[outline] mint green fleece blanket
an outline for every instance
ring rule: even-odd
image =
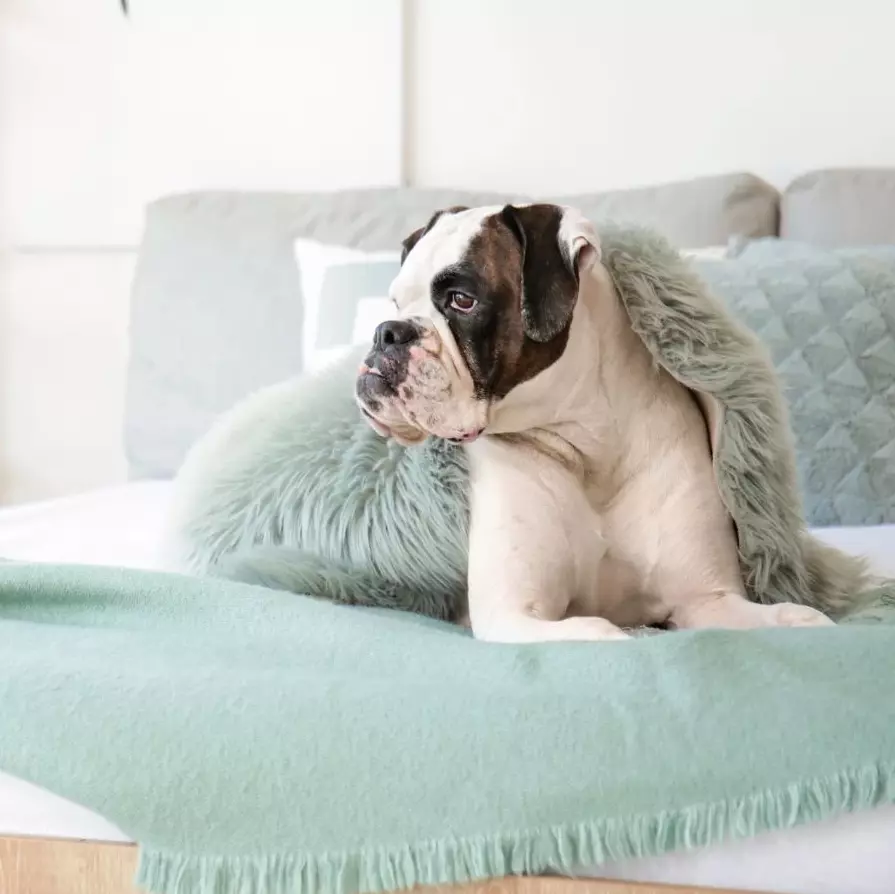
[[[838,628],[676,633],[619,642],[510,646],[482,644],[458,628],[399,612],[346,607],[246,585],[134,571],[11,563],[0,565],[0,769],[48,788],[105,815],[141,843],[140,883],[161,894],[346,894],[525,872],[572,871],[583,864],[697,846],[895,800],[895,628],[888,599]]]

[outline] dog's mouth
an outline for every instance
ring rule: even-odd
[[[382,393],[384,388],[394,394],[398,387],[406,380],[408,371],[406,358],[392,356],[388,353],[372,354],[358,367],[358,375],[365,385],[377,392]]]
[[[379,433],[386,436],[392,423],[380,421],[379,416],[384,403],[406,404],[413,401],[412,386],[407,382],[408,374],[407,363],[400,357],[393,357],[386,353],[373,352],[358,366],[356,384],[357,403],[365,421]],[[484,419],[477,425],[460,428],[447,427],[443,423],[432,427],[422,425],[415,412],[408,411],[407,424],[436,438],[458,445],[472,444],[485,432]],[[424,412],[422,418],[428,418]]]
[[[359,372],[357,386],[358,394],[362,400],[365,396],[380,397],[394,397],[397,393],[395,386],[386,378],[380,370],[368,368]]]

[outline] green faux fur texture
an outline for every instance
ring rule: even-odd
[[[178,476],[167,554],[174,568],[326,598],[340,603],[404,609],[444,620],[452,620],[465,611],[468,528],[468,470],[464,449],[432,437],[416,448],[406,448],[380,437],[361,419],[352,395],[360,353],[315,376],[286,382],[255,393],[228,412],[190,452]]]
[[[468,531],[468,475],[463,448],[431,438],[418,447],[405,448],[379,438],[360,417],[353,400],[353,384],[360,351],[316,376],[296,379],[258,392],[227,412],[189,454],[179,474],[167,555],[176,569],[202,574],[212,574],[351,604],[390,606],[448,620],[464,612]],[[690,265],[662,237],[644,228],[600,227],[604,261],[635,330],[658,363],[688,388],[714,398],[723,409],[723,422],[714,462],[720,494],[736,525],[741,567],[749,598],[761,603],[792,602],[814,606],[836,617],[851,608],[868,585],[862,562],[820,543],[807,532],[798,489],[794,452],[786,409],[770,358],[754,334],[735,320],[711,294]]]

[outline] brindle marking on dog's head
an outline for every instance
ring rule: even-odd
[[[432,283],[432,302],[444,315],[472,377],[477,397],[504,398],[513,388],[548,368],[561,356],[565,348],[578,290],[578,279],[574,261],[568,257],[559,239],[563,210],[557,206],[544,204],[519,207],[507,206],[499,213],[487,217],[458,262],[435,276]],[[451,313],[446,296],[454,288],[478,300],[476,312],[466,315]]]

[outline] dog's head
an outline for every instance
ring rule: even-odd
[[[389,291],[397,310],[395,318],[377,327],[372,348],[361,367],[356,384],[356,398],[367,420],[381,434],[409,445],[430,435],[462,442],[474,440],[486,428],[492,408],[516,387],[548,369],[563,355],[576,305],[581,272],[599,258],[599,242],[591,224],[576,210],[552,204],[467,209],[456,207],[439,212],[404,241],[401,268]]]

